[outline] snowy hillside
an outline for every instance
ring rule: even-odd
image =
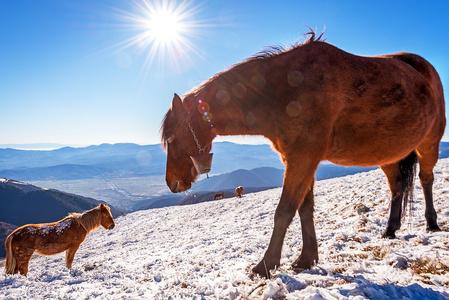
[[[320,261],[312,270],[296,274],[289,268],[301,249],[299,217],[295,218],[287,233],[280,268],[274,272],[275,279],[250,279],[248,275],[252,267],[261,259],[268,244],[273,225],[273,215],[281,193],[281,188],[247,195],[240,199],[235,198],[186,206],[139,211],[117,218],[115,230],[109,231],[100,228],[89,235],[76,254],[72,270],[65,269],[64,254],[47,257],[40,256],[31,260],[28,278],[18,275],[3,277],[0,282],[1,299],[258,299],[399,299],[449,299],[449,159],[444,159],[436,166],[434,192],[438,221],[444,232],[425,233],[424,206],[421,188],[417,184],[412,214],[406,218],[401,230],[397,232],[398,239],[388,240],[379,238],[388,218],[389,192],[385,178],[380,170],[316,182],[316,222]]]

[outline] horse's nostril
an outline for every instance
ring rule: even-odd
[[[179,181],[175,181],[172,185],[171,191],[174,192],[178,192]]]
[[[108,229],[111,230],[116,226],[113,224],[111,224]]]

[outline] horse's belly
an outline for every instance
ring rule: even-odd
[[[46,244],[38,245],[40,246],[36,249],[36,253],[37,253],[41,255],[52,255],[60,253],[67,250],[68,248],[68,244],[64,243],[44,243]]]
[[[342,138],[333,141],[327,152],[325,159],[336,164],[346,166],[360,166],[364,167],[371,166],[380,166],[396,162],[410,154],[421,142],[424,138],[425,134],[418,132],[411,134],[399,131],[398,134],[380,137],[375,135],[371,136],[355,136],[348,138]]]

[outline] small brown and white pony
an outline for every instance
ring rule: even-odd
[[[224,197],[223,193],[216,193],[214,197],[214,201],[215,200],[223,199]]]
[[[236,196],[237,198],[241,198],[243,195],[243,187],[241,186],[237,187],[235,190]]]
[[[58,222],[42,224],[29,224],[18,228],[11,233],[7,238],[5,244],[6,251],[5,274],[21,274],[26,276],[28,272],[29,262],[34,252],[43,255],[52,255],[66,251],[66,267],[71,268],[75,254],[81,244],[89,232],[99,227],[100,225],[106,229],[112,230],[115,226],[113,218],[107,205],[101,204],[99,206],[83,213],[73,213]]]
[[[439,146],[446,124],[443,88],[438,74],[432,65],[422,57],[409,53],[400,53],[371,57],[353,55],[323,41],[312,32],[309,40],[288,50],[274,49],[251,58],[216,75],[181,98],[175,94],[171,107],[164,119],[161,130],[163,143],[167,151],[166,182],[172,192],[182,192],[190,188],[198,175],[192,161],[196,155],[210,153],[213,139],[218,135],[261,135],[271,140],[273,147],[279,152],[286,167],[281,197],[275,213],[273,233],[267,251],[258,265],[253,268],[253,273],[269,277],[269,271],[280,265],[281,252],[286,231],[297,211],[300,217],[303,241],[302,253],[293,264],[293,269],[299,271],[309,268],[318,260],[317,243],[313,221],[314,201],[313,195],[314,175],[320,161],[325,160],[344,166],[380,166],[387,177],[392,197],[390,216],[383,237],[393,238],[401,225],[401,215],[413,182],[415,162],[419,161],[419,175],[426,202],[425,216],[428,230],[438,231],[437,215],[433,205],[432,190],[434,178],[433,169],[438,159]]]

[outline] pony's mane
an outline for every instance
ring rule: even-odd
[[[83,213],[72,213],[67,217],[65,218],[72,218],[87,231],[87,233],[99,227],[101,223],[101,211],[100,206],[98,206],[94,208]],[[108,209],[109,212],[110,210],[109,206],[104,206]]]
[[[315,31],[309,27],[310,31],[303,36],[310,36],[307,40],[301,43],[297,42],[289,47],[277,46],[272,46],[265,49],[251,57],[237,64],[233,65],[225,71],[221,72],[206,80],[186,93],[182,96],[183,102],[192,100],[191,96],[197,96],[201,91],[207,87],[209,83],[213,81],[222,75],[239,66],[248,63],[258,60],[268,59],[282,54],[288,52],[305,45],[317,42],[325,42],[322,38],[324,34],[324,30],[318,37]],[[162,146],[165,151],[171,135],[171,129],[173,125],[173,116],[171,108],[166,114],[162,121],[161,129],[160,130]],[[193,118],[192,114],[185,114],[181,120],[175,120],[179,124],[183,124],[187,126],[189,122],[188,118]],[[190,106],[191,102],[187,104]]]

